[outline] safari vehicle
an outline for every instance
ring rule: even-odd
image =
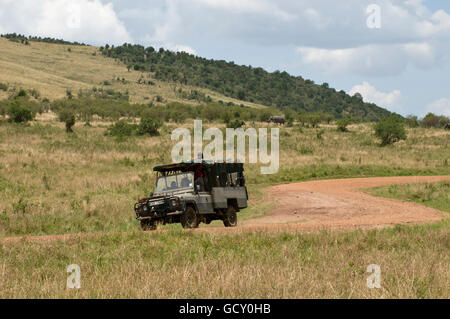
[[[154,167],[154,171],[158,174],[154,193],[150,193],[149,197],[140,199],[135,205],[135,212],[143,230],[155,230],[158,224],[182,223],[183,228],[197,228],[201,222],[208,224],[215,220],[222,220],[226,227],[237,227],[237,212],[247,207],[248,194],[245,183],[243,163],[211,163],[204,161],[200,163],[181,163]]]

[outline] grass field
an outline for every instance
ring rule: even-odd
[[[0,242],[0,298],[106,298],[111,297],[164,298],[450,298],[450,223],[448,219],[432,225],[364,231],[307,233],[295,232],[252,232],[241,230],[231,233],[207,233],[183,231],[179,225],[165,226],[165,231],[151,234],[141,232],[133,210],[134,201],[152,191],[155,178],[151,168],[170,161],[171,133],[179,124],[165,123],[158,137],[132,137],[121,139],[104,135],[111,122],[91,121],[91,127],[78,122],[72,134],[67,134],[52,112],[37,115],[37,120],[25,125],[12,124],[0,117],[0,237],[65,234],[82,234],[69,240]],[[280,171],[274,175],[260,175],[260,165],[245,165],[251,205],[239,215],[240,220],[262,217],[274,204],[264,200],[267,185],[330,178],[418,175],[450,175],[450,131],[419,128],[408,129],[408,140],[383,148],[374,137],[371,124],[350,125],[348,133],[337,132],[335,125],[323,125],[319,128],[285,127],[280,128]],[[0,39],[0,83],[9,84],[6,92],[0,90],[0,100],[20,88],[39,90],[40,98],[58,99],[66,96],[66,91],[102,87],[130,93],[131,102],[148,103],[160,95],[166,101],[181,101],[174,85],[151,79],[156,85],[137,84],[142,73],[128,70],[123,64],[101,56],[95,47],[68,46],[33,42],[28,46]],[[416,202],[449,212],[449,183],[386,186],[368,191],[372,194]],[[66,267],[71,264],[81,265],[82,290],[66,289]],[[368,289],[366,267],[371,264],[379,264],[382,271],[382,289]],[[201,91],[217,100],[239,102],[202,89]],[[264,127],[268,124],[248,121],[247,125],[255,128]],[[204,125],[224,128],[224,124],[204,123]],[[180,125],[192,129],[192,121]],[[263,106],[245,103],[253,108]]]
[[[170,133],[177,126],[166,123],[159,137],[132,137],[122,142],[104,135],[108,123],[94,122],[92,128],[77,124],[74,134],[66,134],[62,124],[55,121],[51,114],[44,114],[39,121],[28,125],[14,125],[0,120],[0,236],[101,232],[64,241],[26,241],[0,244],[0,298],[105,298],[112,297],[163,298],[301,298],[449,298],[450,277],[449,272],[449,220],[434,225],[351,232],[291,233],[240,232],[231,234],[186,232],[175,226],[162,233],[146,234],[140,231],[132,209],[135,200],[151,191],[154,178],[151,170],[154,165],[169,161]],[[329,177],[449,174],[449,133],[442,130],[411,129],[408,140],[391,147],[379,147],[371,134],[370,125],[351,126],[351,133],[339,133],[334,126],[325,126],[321,139],[317,137],[318,129],[282,128],[280,140],[280,173],[275,176],[261,176],[258,165],[248,165],[246,172],[251,200],[250,208],[241,213],[242,219],[260,216],[272,205],[263,201],[264,187],[268,184]],[[374,190],[378,195],[412,199],[440,209],[448,203],[448,184],[442,186],[401,186]],[[82,272],[82,287],[79,291],[66,289],[66,267],[71,264],[79,264]],[[365,268],[370,264],[379,264],[382,271],[382,289],[367,289]]]
[[[422,183],[402,185],[394,185],[387,187],[381,187],[372,189],[369,193],[376,196],[399,199],[406,201],[410,201],[415,202],[440,210],[450,213],[450,182],[441,182],[439,183]]]
[[[36,42],[31,42],[27,45],[10,41],[0,37],[0,83],[8,84],[11,89],[23,88],[28,90],[35,89],[40,93],[41,97],[52,100],[66,97],[66,91],[70,90],[74,95],[80,90],[90,90],[94,87],[117,90],[123,93],[129,91],[130,101],[134,103],[148,103],[156,100],[157,95],[163,97],[165,102],[180,101],[187,103],[195,103],[196,101],[185,100],[175,91],[180,88],[188,92],[193,89],[204,93],[217,101],[232,102],[238,105],[243,102],[209,90],[177,84],[173,84],[159,81],[153,78],[151,74],[132,70],[128,71],[126,66],[121,62],[102,56],[98,47],[86,46],[74,46]],[[147,82],[151,80],[155,85],[138,84],[138,80],[143,77]],[[246,106],[257,107],[264,107],[257,104],[245,102]],[[0,91],[0,98],[8,97],[8,92]],[[117,81],[118,77],[122,81]]]
[[[256,233],[246,232],[230,235],[210,233],[195,233],[178,230],[153,234],[138,232],[126,234],[113,234],[98,235],[65,241],[37,242],[22,241],[14,244],[1,244],[0,285],[0,298],[229,298],[449,298],[450,277],[449,268],[449,221],[434,225],[418,227],[397,227],[390,229],[342,233],[325,232],[312,234],[290,233]],[[81,290],[66,289],[66,266],[77,263],[81,269]],[[382,289],[369,289],[366,285],[367,276],[366,269],[371,263],[381,266]]]
[[[50,116],[44,115],[45,121],[34,122],[30,125],[14,125],[1,121],[0,127],[0,236],[55,234],[106,231],[132,231],[138,228],[132,208],[137,199],[151,192],[154,182],[153,166],[171,161],[170,150],[173,143],[169,136],[176,126],[172,124],[165,125],[158,137],[132,137],[122,142],[104,134],[108,123],[93,123],[92,128],[77,124],[74,134],[66,134],[63,125],[52,120]],[[372,136],[369,124],[351,127],[351,133],[340,133],[332,126],[325,127],[322,139],[317,139],[317,129],[282,128],[280,134],[280,172],[274,175],[260,175],[259,165],[246,165],[246,177],[250,188],[251,208],[242,213],[242,219],[264,214],[264,208],[255,205],[270,206],[262,201],[261,189],[268,184],[321,178],[361,176],[427,175],[449,175],[450,171],[447,160],[450,156],[449,137],[450,133],[443,130],[432,130],[416,129],[410,130],[408,140],[391,147],[380,148]],[[190,127],[192,122],[184,125]]]

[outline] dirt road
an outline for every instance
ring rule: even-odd
[[[366,194],[361,190],[380,186],[409,183],[432,182],[450,180],[450,176],[415,177],[358,178],[351,179],[325,180],[296,183],[268,187],[265,200],[275,202],[275,208],[269,211],[264,217],[245,221],[236,228],[212,227],[205,227],[193,231],[199,232],[224,232],[298,230],[347,229],[379,228],[391,225],[402,224],[421,224],[435,222],[448,217],[442,212],[414,203],[375,197]],[[23,239],[44,241],[73,239],[81,236],[86,238],[97,234],[76,234],[3,238],[7,242],[16,242]]]
[[[274,186],[267,189],[269,194],[266,200],[276,202],[276,207],[270,211],[265,217],[248,221],[245,226],[255,226],[285,224],[295,224],[294,228],[335,229],[374,228],[397,224],[418,224],[434,222],[444,218],[444,213],[418,204],[391,199],[374,197],[364,193],[362,189],[388,185],[409,183],[432,182],[450,180],[450,176],[438,176],[424,177],[397,177],[375,178],[362,178],[314,181]]]

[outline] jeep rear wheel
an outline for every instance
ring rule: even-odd
[[[150,231],[155,230],[157,229],[157,225],[156,221],[150,220],[141,220],[140,223],[141,223],[141,227],[143,231]]]
[[[223,222],[226,228],[227,227],[236,227],[237,225],[237,218],[236,209],[235,211],[234,207],[228,207],[228,208],[224,216]]]
[[[191,206],[188,206],[186,210],[181,217],[181,223],[183,228],[187,228],[188,229],[193,228],[197,228],[199,225],[199,218],[195,209]]]

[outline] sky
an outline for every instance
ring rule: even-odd
[[[360,93],[366,102],[371,102],[403,115],[415,114],[421,117],[430,112],[450,116],[450,1],[444,0],[198,0],[0,0],[0,33],[14,32],[29,35],[47,36],[96,45],[131,43],[188,52],[202,57],[231,61],[240,64],[262,67],[269,71],[279,70],[314,81],[319,84],[326,82],[332,87],[350,94]]]

